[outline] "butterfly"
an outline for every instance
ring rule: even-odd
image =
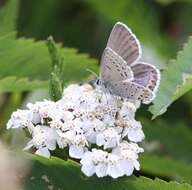
[[[155,97],[156,92],[158,88],[160,79],[160,73],[158,69],[154,66],[148,63],[143,62],[139,61],[142,53],[141,47],[140,43],[136,37],[128,27],[124,24],[118,21],[114,26],[112,30],[108,40],[107,45],[102,55],[101,61],[99,81],[100,86],[108,92],[113,95],[119,96],[123,98],[134,100],[140,100],[146,104],[150,103]]]

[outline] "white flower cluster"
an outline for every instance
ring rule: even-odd
[[[82,166],[82,172],[89,177],[95,174],[99,177],[109,176],[116,178],[124,175],[128,176],[132,174],[134,169],[139,170],[138,154],[144,151],[135,143],[140,142],[144,139],[144,135],[141,124],[133,118],[135,117],[136,108],[134,104],[126,100],[104,93],[98,89],[94,89],[91,85],[86,84],[84,85],[71,85],[64,90],[64,94],[62,99],[56,102],[46,100],[33,104],[29,103],[27,106],[28,110],[18,110],[12,114],[11,118],[7,124],[7,128],[27,128],[32,137],[25,148],[26,151],[31,148],[35,149],[35,153],[43,156],[50,157],[51,155],[51,151],[55,150],[57,147],[61,149],[68,148],[70,158],[79,159]]]

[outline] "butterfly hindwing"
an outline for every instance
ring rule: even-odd
[[[122,23],[118,22],[119,23],[116,23],[112,30],[112,31],[108,40],[107,47],[109,47],[125,60],[127,63],[129,65],[135,62],[140,58],[141,54],[141,49],[140,44],[136,37],[126,25]]]
[[[131,70],[132,69],[134,75],[134,79],[133,82],[134,82],[149,89],[155,93],[159,85],[160,75],[160,73],[158,69],[152,65],[143,62],[139,62],[131,66]]]
[[[119,82],[111,82],[108,87],[110,92],[115,95],[120,96],[120,97],[135,100],[140,100],[144,103],[147,104],[151,102],[154,99],[155,95],[152,91],[140,85],[133,82],[121,81],[117,81]]]

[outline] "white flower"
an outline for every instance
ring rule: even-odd
[[[119,110],[119,108],[112,103],[112,105],[110,106],[108,105],[104,106],[103,112],[104,114],[103,118],[103,122],[107,125],[111,126],[115,126],[114,125],[116,118],[117,113]]]
[[[32,122],[33,118],[33,117],[30,111],[28,110],[16,110],[18,111],[14,112],[13,113],[10,120],[8,121],[7,125],[7,129],[14,128],[23,128],[27,127],[30,132],[33,128],[34,127]]]
[[[132,119],[132,120],[127,121],[126,124],[127,124],[125,128],[124,127],[122,136],[123,137],[127,136],[130,141],[137,142],[141,142],[145,137],[145,136],[142,130],[142,126],[141,123]]]
[[[126,101],[124,102],[123,103],[121,109],[119,112],[120,117],[123,118],[130,119],[134,119],[135,114],[136,110],[136,108],[134,104],[130,102]]]
[[[56,102],[56,103],[59,108],[59,110],[64,112],[65,111],[69,111],[70,109],[71,112],[78,108],[77,103],[76,105],[76,101],[72,100],[69,100],[69,101],[66,99],[62,99]]]
[[[72,158],[79,159],[82,166],[81,170],[85,175],[90,176],[95,174],[99,177],[110,176],[113,178],[117,178],[124,175],[128,176],[132,174],[134,169],[139,170],[140,165],[138,161],[138,154],[144,151],[135,142],[141,142],[144,138],[141,123],[135,120],[135,113],[138,105],[133,104],[129,101],[110,94],[111,93],[103,92],[100,88],[95,89],[90,85],[71,85],[64,90],[62,99],[56,102],[46,100],[32,104],[31,103],[27,104],[27,110],[19,110],[13,113],[7,124],[7,128],[27,128],[33,138],[27,143],[25,150],[32,148],[35,148],[35,153],[43,156],[50,157],[52,150],[55,150],[57,144],[59,149],[64,149],[69,150],[69,157]]]
[[[57,143],[60,149],[61,148],[62,149],[68,146],[70,142],[70,139],[65,137],[68,135],[59,130],[58,130],[56,131],[58,135],[57,138]]]
[[[120,161],[120,157],[118,155],[112,154],[108,154],[107,163],[108,163],[107,166],[107,170],[106,174],[112,177],[113,178],[117,178],[124,175],[124,171],[123,173],[124,170],[121,165]]]
[[[59,138],[58,136],[57,142],[60,148],[63,148],[67,146],[68,144],[69,148],[69,155],[73,158],[81,158],[84,153],[87,149],[85,146],[88,146],[88,143],[85,136],[84,136],[83,132],[80,128],[76,127],[77,128],[73,128],[73,129],[66,132],[57,131]]]
[[[73,99],[77,99],[82,96],[83,90],[78,84],[73,84],[71,85],[66,88],[65,89],[63,93],[63,99],[67,98],[71,99],[75,98]]]
[[[45,100],[41,102],[36,102],[35,104],[29,103],[27,105],[27,109],[28,107],[30,111],[35,115],[37,121],[38,118],[38,114],[39,116],[39,122],[44,123],[44,119],[46,119],[52,116],[56,113],[55,108],[55,103],[51,101]]]
[[[53,117],[51,118],[52,120],[47,123],[49,123],[51,128],[61,129],[62,130],[66,130],[71,128],[70,123],[72,123],[72,118],[73,120],[74,116],[71,112],[67,111],[63,111],[65,112],[62,112],[62,117]],[[59,116],[58,110],[58,112],[56,112]],[[60,115],[61,116],[61,113]]]
[[[70,121],[74,118],[74,114],[69,111],[65,111],[63,112],[62,113],[62,118],[61,119],[65,122]]]
[[[93,149],[92,152],[89,151],[84,154],[80,162],[82,166],[81,170],[85,175],[90,176],[94,175],[96,173],[98,177],[102,177],[106,176],[107,166],[107,159],[108,153],[104,151],[95,149]]]
[[[120,136],[116,130],[114,128],[110,127],[108,128],[101,133],[97,135],[96,139],[96,143],[98,146],[102,146],[103,144],[104,148],[104,149],[111,148],[112,148],[118,145],[120,140]]]
[[[110,176],[113,178],[117,178],[124,175],[130,175],[133,173],[134,167],[134,161],[136,160],[127,160],[122,158],[122,155],[118,155],[101,150],[95,149],[94,148],[91,152],[89,151],[84,154],[80,162],[82,166],[81,170],[82,170],[83,173],[88,176],[91,176],[95,174],[99,177]]]
[[[64,132],[74,129],[75,126],[74,121],[68,120],[70,121],[65,122],[61,129],[63,132]]]
[[[83,106],[91,97],[92,99],[92,92],[93,90],[91,86],[87,84],[88,85],[81,85],[83,86],[75,85],[71,85],[67,88],[64,90],[63,97],[63,101],[71,101],[78,105],[79,107],[80,105]]]
[[[55,130],[46,126],[43,126],[37,125],[34,129],[32,133],[32,140],[29,141],[27,145],[24,149],[25,150],[27,150],[31,148],[32,147],[34,147],[38,150],[34,153],[47,157],[50,157],[50,153],[49,150],[54,150],[56,147],[56,140],[57,136]]]
[[[48,122],[49,123],[51,128],[60,129],[62,129],[64,125],[64,123],[59,119],[54,119]]]
[[[104,123],[109,126],[113,126],[115,122],[115,118],[113,116],[106,114],[105,113],[103,120]]]
[[[137,145],[138,144],[132,143],[128,143],[127,141],[123,141],[119,146],[113,149],[112,153],[117,155],[119,156],[121,161],[120,160],[121,167],[125,174],[126,175],[128,176],[132,174],[134,169],[139,170],[140,166],[140,165],[137,159],[138,159],[138,153],[144,152],[142,151],[144,150]]]
[[[82,130],[77,128],[74,128],[76,129],[72,131],[74,132],[73,139],[71,139],[71,144],[69,146],[69,155],[74,158],[81,158],[83,155],[86,150],[87,152],[87,148],[84,146],[88,146],[88,143],[85,136],[84,135]]]
[[[87,119],[76,119],[74,122],[75,126],[81,128],[84,132],[84,134],[88,142],[92,143],[96,143],[96,138],[97,134],[98,134],[103,131],[104,131],[105,127],[105,124],[99,120],[97,119],[91,119],[93,120]]]
[[[82,145],[70,145],[69,148],[69,153],[70,157],[78,159],[82,158],[82,157],[84,154],[88,149]]]
[[[137,154],[140,153],[144,152],[144,149],[138,146],[138,144],[132,142],[128,142],[124,140],[124,141],[121,142],[118,147],[115,148],[117,149],[113,149],[117,151],[118,149],[118,151],[126,150],[128,150],[126,149],[131,150]],[[117,153],[119,154],[120,152]]]

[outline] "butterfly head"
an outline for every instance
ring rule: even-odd
[[[100,79],[96,79],[92,80],[88,82],[91,86],[95,87],[99,87],[97,86],[101,85],[101,83]]]

